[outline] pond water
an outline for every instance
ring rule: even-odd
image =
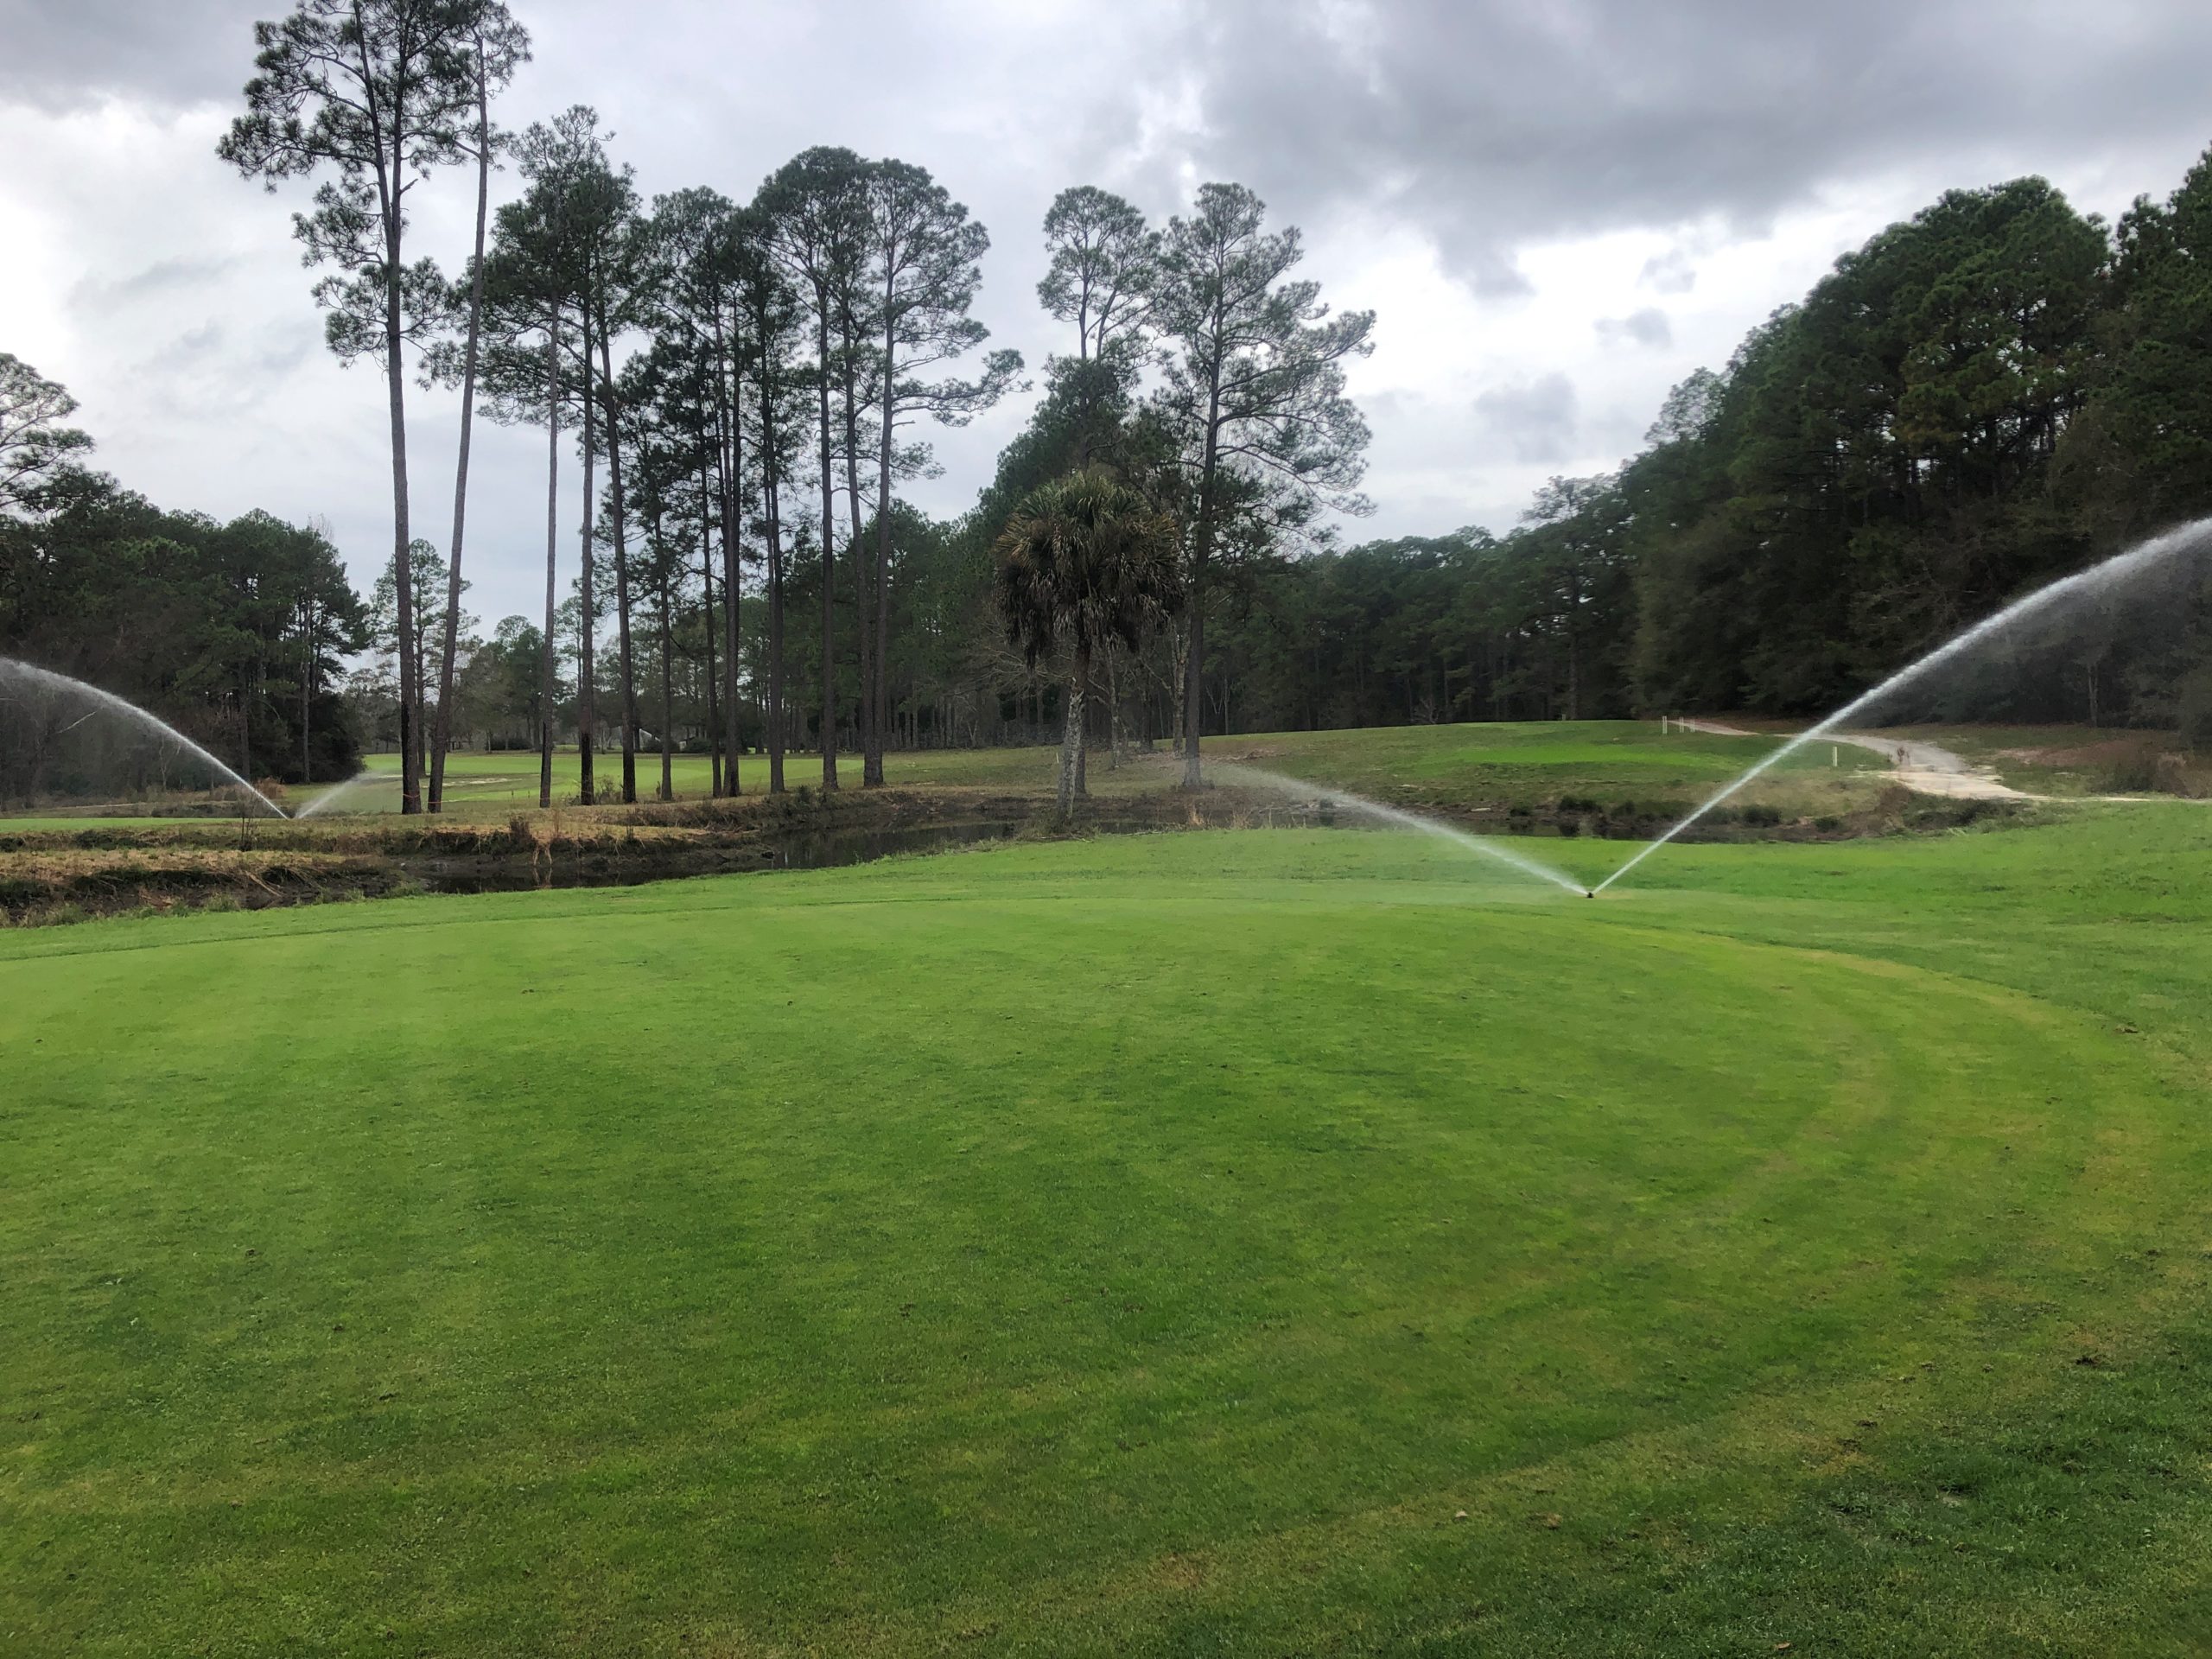
[[[792,834],[750,846],[701,849],[686,844],[668,849],[559,855],[536,861],[524,857],[404,858],[395,861],[410,881],[429,892],[459,893],[626,886],[697,875],[823,868],[860,864],[896,855],[931,852],[1007,840],[1022,826],[1013,821],[985,822]],[[1107,830],[1147,826],[1098,825]]]

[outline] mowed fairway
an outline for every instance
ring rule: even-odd
[[[1054,785],[1057,747],[905,751],[886,756],[888,783],[901,787],[960,786],[1046,790]],[[457,752],[448,758],[447,808],[457,816],[481,817],[536,809],[541,764],[536,753]],[[345,813],[398,810],[399,757],[391,753],[365,756],[363,774],[321,810]],[[698,799],[710,794],[711,765],[704,753],[671,756],[671,784],[677,798]],[[554,789],[556,805],[574,803],[581,785],[580,756],[573,747],[556,753]],[[594,754],[595,797],[603,804],[620,800],[621,754],[601,752]],[[1159,787],[1163,775],[1149,769],[1109,772],[1099,761],[1096,789]],[[820,787],[820,755],[807,752],[786,757],[787,786]],[[746,754],[740,760],[740,787],[748,795],[766,792],[768,761],[763,754]],[[638,793],[642,801],[658,798],[661,757],[641,753],[637,760]],[[841,781],[857,791],[861,762],[857,754],[840,756]],[[315,791],[295,791],[302,802],[312,798]]]
[[[1575,795],[1662,804],[1679,813],[1712,793],[1775,746],[1775,738],[1662,731],[1656,721],[1618,721],[1475,723],[1208,737],[1206,755],[1401,802],[1537,805]],[[886,756],[887,782],[894,786],[1049,791],[1056,777],[1057,747],[897,751]],[[1835,810],[1869,792],[1863,774],[1879,768],[1879,760],[1856,748],[1823,747],[1786,762],[1743,798],[1777,801],[1808,813]],[[454,815],[482,817],[536,808],[540,764],[535,753],[461,752],[448,757],[447,801]],[[1106,796],[1158,788],[1179,774],[1165,747],[1117,770],[1094,753],[1086,772],[1092,792]],[[326,811],[397,811],[398,756],[368,756],[364,777],[334,797]],[[683,799],[707,795],[711,779],[706,755],[671,756],[671,785]],[[555,800],[573,802],[580,785],[580,757],[572,748],[556,753]],[[601,801],[619,799],[620,755],[594,754],[594,784]],[[819,786],[819,755],[804,753],[786,758],[788,786]],[[741,760],[741,785],[751,793],[766,789],[766,758],[750,754]],[[658,789],[660,757],[638,757],[639,796],[650,800]],[[841,778],[849,787],[859,783],[859,759],[841,756]],[[295,791],[302,803],[315,791]]]
[[[1021,847],[811,874],[86,925],[0,939],[0,1652],[111,1654],[1600,1653],[2191,1652],[2212,1623],[2211,820],[2183,806],[1926,841],[1672,849],[1595,904],[1532,886],[1417,837],[1351,832],[1219,832]],[[1625,848],[1544,842],[1594,877]]]

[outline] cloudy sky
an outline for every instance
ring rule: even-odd
[[[2088,209],[2116,216],[2138,193],[2165,194],[2212,137],[2202,67],[2212,60],[2212,7],[2194,0],[512,0],[537,48],[500,113],[515,126],[578,101],[596,105],[646,195],[702,183],[742,200],[784,158],[823,142],[929,167],[993,232],[979,315],[1034,363],[1064,343],[1034,302],[1041,214],[1059,187],[1100,182],[1164,219],[1205,179],[1242,180],[1307,233],[1310,270],[1335,303],[1378,310],[1378,349],[1352,381],[1374,428],[1365,535],[1510,527],[1546,475],[1599,471],[1633,452],[1667,388],[1809,285],[1838,253],[1947,188],[2041,172]],[[328,358],[289,229],[289,207],[231,175],[213,155],[251,65],[251,23],[286,0],[0,0],[0,346],[72,387],[107,467],[161,503],[226,517],[252,507],[327,520],[364,588],[390,550],[381,381]],[[527,435],[493,429],[480,443],[471,517],[472,607],[488,620],[532,607],[531,563],[542,555],[542,454]],[[913,493],[946,514],[969,505],[1027,398],[938,441],[945,475]],[[411,410],[418,528],[450,513],[454,400],[430,393]],[[415,245],[454,264],[466,252],[470,181],[455,172],[427,191]]]

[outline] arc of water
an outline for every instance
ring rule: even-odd
[[[1555,868],[1490,840],[1431,818],[1379,803],[1331,785],[1323,785],[1236,763],[1208,761],[1208,770],[1217,776],[1234,781],[1241,779],[1274,791],[1296,794],[1312,794],[1399,827],[1438,838],[1505,865],[1527,876],[1555,885],[1580,897],[1586,894],[1585,886]]]
[[[1796,750],[1838,729],[1894,692],[2010,626],[2058,602],[2139,571],[2205,541],[2212,533],[2212,517],[2195,520],[2154,537],[2086,569],[2045,585],[1981,620],[1832,713],[1818,723],[1783,743],[1636,854],[1591,890],[1592,897],[1603,892],[1723,802]]]
[[[0,657],[0,672],[20,676],[32,683],[59,690],[90,696],[101,707],[120,714],[155,731],[207,765],[252,798],[276,817],[286,817],[284,811],[231,766],[158,716],[95,684],[10,657]]]
[[[329,786],[294,816],[301,819],[319,815],[330,808],[342,797],[351,792],[355,786],[375,775],[365,768],[346,779]]]

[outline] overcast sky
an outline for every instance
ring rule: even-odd
[[[1308,268],[1336,304],[1376,309],[1378,348],[1351,383],[1374,428],[1363,537],[1510,527],[1545,476],[1603,470],[1633,452],[1667,388],[1696,366],[1722,363],[1749,326],[1805,290],[1838,253],[1945,189],[2041,172],[2086,209],[2116,216],[2137,194],[2166,194],[2212,137],[2212,4],[2190,0],[512,0],[537,48],[499,112],[513,126],[582,101],[596,105],[646,195],[702,183],[741,200],[793,152],[824,142],[927,166],[993,232],[978,315],[1034,364],[1065,342],[1035,303],[1041,214],[1062,186],[1099,182],[1163,220],[1205,179],[1243,181],[1307,235]],[[329,359],[288,226],[291,206],[239,181],[213,156],[251,64],[251,24],[284,0],[0,0],[0,346],[72,387],[105,467],[163,505],[227,517],[253,507],[327,520],[364,588],[389,554],[390,499],[380,377]],[[468,554],[472,608],[486,620],[530,609],[543,535],[542,449],[528,435],[480,427]],[[455,400],[417,393],[410,410],[417,531],[441,540],[450,513]],[[938,442],[945,475],[911,493],[941,514],[964,509],[1030,404],[1026,397]],[[454,267],[465,257],[471,181],[454,171],[423,193],[414,246]]]

